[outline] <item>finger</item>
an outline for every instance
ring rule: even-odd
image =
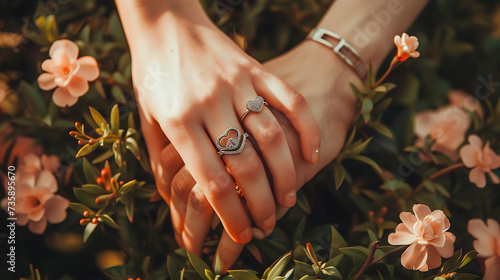
[[[191,190],[189,195],[186,213],[185,217],[184,230],[182,234],[182,238],[186,249],[196,255],[200,256],[202,252],[204,242],[210,228],[214,214],[214,212],[204,194],[203,191],[199,185],[195,185]]]
[[[294,205],[296,201],[296,194],[295,190],[296,182],[296,174],[292,156],[284,133],[279,123],[269,109],[263,106],[260,112],[251,112],[247,114],[242,123],[248,130],[248,131],[256,141],[259,149],[272,176],[274,195],[277,202],[283,206],[290,207]],[[260,108],[261,104],[254,94],[246,97],[249,102]],[[246,112],[240,110],[240,116]],[[246,90],[246,92],[251,92],[251,90]],[[236,108],[243,106],[238,106],[235,105]],[[246,102],[242,100],[241,103]]]
[[[198,184],[200,184],[208,200],[220,218],[222,223],[236,242],[246,243],[251,240],[251,232],[250,221],[246,216],[238,196],[235,191],[234,183],[232,178],[227,171],[225,166],[219,157],[212,141],[201,127],[197,128],[194,125],[190,124],[172,129],[165,127],[160,123],[164,132],[169,130],[172,135],[170,139],[178,151],[190,172]]]
[[[161,163],[161,158],[160,156],[161,152],[170,142],[161,129],[158,124],[149,114],[145,114],[141,108],[140,104],[138,104],[139,110],[139,114],[143,136],[145,141],[149,156],[151,168],[153,173],[158,191],[167,204],[170,204],[170,185],[171,179],[175,174],[176,171],[169,172],[170,169]]]
[[[221,263],[221,274],[225,274],[227,270],[231,268],[237,260],[243,249],[245,245],[234,242],[225,230],[223,232],[216,251],[216,256],[218,253]],[[213,261],[215,262],[216,257]]]
[[[257,153],[249,141],[246,141],[246,145],[240,153],[234,154],[223,155],[227,168],[234,177],[238,185],[243,191],[245,197],[252,217],[256,225],[266,233],[272,231],[275,225],[275,203],[266,173],[262,162]],[[243,130],[238,124],[238,119],[233,110],[212,115],[212,120],[206,124],[207,129],[212,138],[217,142],[218,135],[225,134],[228,127],[235,126],[243,135]],[[226,145],[224,141],[237,136],[233,130],[232,132],[221,140],[222,147]],[[230,228],[227,228],[229,234],[231,234]],[[245,141],[245,139],[240,137],[241,141]]]
[[[174,177],[181,169],[184,165],[182,159],[175,148],[172,144],[168,144],[160,153],[160,164],[163,168],[162,174],[162,178],[163,184],[157,186],[158,190],[159,190],[160,194],[168,194],[169,199],[171,199],[171,184]]]
[[[188,203],[189,196],[192,189],[196,183],[192,177],[189,171],[184,166],[174,177],[172,181],[171,188],[171,201],[170,208],[171,214],[172,224],[175,230],[182,236],[184,230],[185,224],[186,211]]]
[[[307,102],[303,96],[289,85],[277,77],[266,71],[258,71],[253,80],[254,86],[257,92],[265,98],[269,104],[286,115],[296,130],[300,135],[302,153],[305,159],[309,162],[315,164],[319,162],[319,152],[321,139],[319,127],[315,118]]]

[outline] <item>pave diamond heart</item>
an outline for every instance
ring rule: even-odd
[[[240,143],[240,139],[236,137],[233,137],[228,139],[225,147],[226,149],[233,150],[238,148]]]
[[[258,96],[253,100],[249,100],[251,101],[246,102],[246,108],[251,111],[256,112],[260,112],[262,109],[264,104],[264,100],[263,97],[259,96]]]

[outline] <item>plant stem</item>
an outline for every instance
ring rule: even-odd
[[[440,170],[431,175],[427,180],[432,181],[445,174],[453,170],[463,167],[465,165],[462,163],[456,163]],[[423,189],[425,180],[417,186],[414,191],[416,193],[417,193]]]
[[[402,64],[401,60],[400,62],[395,56],[392,60],[390,65],[388,69],[384,74],[372,87],[372,89],[374,89],[378,87],[392,71],[395,68],[401,64]]]
[[[356,280],[360,278],[364,273],[371,265],[373,260],[376,249],[379,247],[378,242],[380,241],[376,241],[372,243],[370,251],[367,259],[361,268],[358,272],[354,277],[353,280]]]
[[[373,265],[377,263],[383,259],[389,256],[389,255],[393,255],[393,254],[398,252],[401,251],[407,247],[408,246],[405,245],[398,247],[388,252],[384,255],[372,261],[373,262],[369,265]]]

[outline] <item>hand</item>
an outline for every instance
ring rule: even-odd
[[[300,155],[299,135],[284,116],[273,110],[286,136],[297,172],[296,191],[327,164],[333,160],[341,149],[354,115],[355,98],[349,86],[349,82],[359,82],[358,78],[346,64],[332,52],[315,42],[306,41],[287,53],[263,65],[301,92],[310,104],[321,128],[322,146],[320,163],[316,165],[308,164]],[[174,226],[178,232],[189,232],[190,239],[183,239],[179,244],[192,252],[200,253],[212,220],[213,214],[206,199],[198,189],[199,188],[189,174],[172,145],[167,145],[162,152],[164,167],[168,169],[167,181],[171,179],[171,189],[177,188],[192,189],[192,193],[179,198],[186,206],[182,212],[185,218],[183,223],[174,222]],[[236,260],[244,246],[236,243],[224,231],[217,250],[221,259],[224,269],[228,269]],[[288,208],[277,205],[277,220],[287,212]],[[253,229],[254,237],[261,238],[266,235],[257,229]],[[269,206],[261,203],[261,208]]]
[[[186,165],[179,171],[188,170],[199,185],[192,188],[179,184],[158,187],[167,189],[160,192],[166,201],[170,201],[174,225],[183,223],[183,216],[182,198],[200,195],[205,197],[220,218],[232,239],[240,243],[248,243],[251,238],[251,221],[235,191],[233,177],[244,192],[251,218],[264,233],[269,234],[273,229],[276,221],[275,208],[275,198],[279,205],[289,207],[295,204],[295,169],[285,136],[278,122],[269,109],[265,107],[261,112],[249,114],[245,121],[245,130],[240,126],[239,119],[246,110],[244,104],[260,95],[274,108],[286,114],[300,135],[303,157],[312,163],[318,162],[320,138],[316,121],[304,98],[290,86],[272,74],[238,48],[229,38],[214,26],[206,16],[182,10],[182,2],[170,1],[157,7],[146,17],[142,32],[124,24],[131,51],[133,80],[142,118],[154,128],[143,127],[149,154],[155,153],[157,144],[172,143]],[[249,133],[256,141],[263,155],[262,162],[255,149],[249,142],[240,154],[224,156],[222,161],[214,147],[215,139],[232,126]],[[271,173],[273,190],[266,175],[263,161]],[[182,239],[190,239],[189,232],[185,230],[181,234]],[[157,155],[152,155],[152,166],[158,163]],[[161,7],[166,7],[165,13],[157,12]],[[146,10],[149,2],[139,8]]]

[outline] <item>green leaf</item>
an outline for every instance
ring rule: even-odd
[[[257,276],[250,272],[245,270],[228,270],[227,272],[236,279],[239,280],[260,280]]]
[[[312,266],[306,263],[296,260],[294,260],[295,264],[295,271],[301,274],[314,275],[316,275],[316,273]]]
[[[112,149],[108,149],[108,150],[102,153],[98,156],[92,161],[92,164],[96,164],[102,162],[107,159],[114,155],[114,153]]]
[[[118,131],[120,127],[120,118],[119,113],[118,104],[115,104],[112,108],[110,116],[110,120],[111,124],[110,129],[111,127],[111,132],[116,135],[118,134]]]
[[[86,206],[80,203],[70,202],[69,205],[70,208],[77,213],[83,216],[83,212],[88,211],[90,215],[94,215],[95,212],[93,210]]]
[[[455,269],[459,267],[461,263],[460,260],[460,259],[462,255],[462,249],[456,251],[450,259],[443,264],[440,270],[440,274],[451,272]]]
[[[121,142],[118,138],[113,144],[112,148],[114,153],[114,158],[116,163],[120,168],[122,165],[122,159],[121,146]]]
[[[215,256],[214,273],[219,276],[221,275],[222,270],[222,266],[220,257],[219,253],[216,253]],[[259,280],[258,278],[257,280]]]
[[[209,269],[205,269],[205,275],[209,280],[213,280],[214,279],[214,275],[212,271]]]
[[[20,91],[23,95],[24,100],[32,111],[41,117],[45,117],[47,114],[47,107],[44,99],[38,88],[33,86],[29,84],[25,81],[21,80],[19,87]]]
[[[141,267],[142,272],[146,275],[147,274],[148,274],[149,267],[151,259],[151,256],[147,256],[144,260]]]
[[[83,242],[86,242],[97,226],[97,224],[89,223],[85,226],[83,237]]]
[[[169,208],[167,204],[166,203],[162,203],[158,209],[156,220],[154,227],[157,229],[161,228],[161,227],[168,216],[169,212]]]
[[[385,183],[381,186],[381,189],[388,190],[394,192],[400,197],[407,198],[411,196],[413,191],[411,187],[406,183],[402,181],[397,180],[393,180]]]
[[[281,274],[285,268],[291,257],[291,251],[280,258],[279,260],[272,268],[269,272],[269,273],[266,279],[269,280],[273,280],[273,279]]]
[[[356,271],[357,270],[359,270],[362,266],[366,260],[368,256],[368,249],[364,247],[358,246],[354,246],[356,247],[348,247],[340,248],[339,250],[345,254],[351,257],[354,263]]]
[[[478,252],[474,251],[470,251],[464,256],[459,267],[457,268],[461,268],[463,267],[473,260],[475,259],[475,258],[478,254]]]
[[[374,121],[370,123],[369,126],[370,127],[379,133],[391,139],[395,138],[391,130],[386,126],[379,122],[375,121]]]
[[[135,179],[133,180],[128,182],[123,185],[119,190],[119,194],[124,195],[130,192],[134,188],[136,184],[136,180]]]
[[[308,201],[307,198],[303,192],[298,192],[297,195],[297,203],[300,207],[305,213],[309,214],[311,213],[311,209]]]
[[[372,139],[374,137],[370,137],[370,138],[363,142],[359,142],[359,143],[350,147],[350,153],[348,154],[359,154],[364,151]]]
[[[135,201],[134,199],[130,199],[128,203],[125,204],[125,206],[126,214],[130,222],[133,223],[135,208]]]
[[[360,90],[352,83],[349,83],[350,86],[352,90],[356,96],[362,96],[362,94]]]
[[[333,259],[334,256],[341,254],[341,252],[339,248],[348,246],[347,242],[345,240],[339,232],[332,226],[330,226],[331,230],[331,235],[330,254],[329,259]]]
[[[450,193],[448,191],[445,187],[438,183],[433,183],[437,191],[444,196],[448,198],[450,197]]]
[[[95,200],[97,196],[97,195],[92,194],[85,191],[84,189],[80,188],[74,188],[74,193],[76,197],[80,202],[88,207],[94,208],[99,208],[99,206],[95,204]]]
[[[172,260],[172,257],[168,256],[167,259],[167,265],[169,277],[172,280],[180,280],[180,275],[178,270]]]
[[[466,273],[458,273],[456,274],[454,279],[459,280],[473,280],[478,278],[478,276],[472,274]]]
[[[382,171],[380,167],[376,162],[369,158],[365,156],[359,155],[349,155],[349,158],[365,163],[369,165],[373,168],[379,173],[382,173]]]
[[[370,113],[364,113],[366,114],[362,114],[362,117],[365,124],[367,124],[370,120],[371,116]]]
[[[106,126],[108,125],[107,121],[104,118],[98,111],[91,107],[89,107],[89,109],[91,113],[93,119],[99,128],[100,126],[102,130],[103,125]]]
[[[337,190],[338,190],[345,178],[346,172],[346,171],[342,164],[336,161],[333,165],[334,174],[335,186]]]
[[[122,26],[119,18],[117,13],[115,12],[114,12],[109,16],[108,21],[108,29],[111,35],[115,40],[116,41],[122,43],[126,43],[126,41]]]
[[[108,193],[99,186],[94,184],[84,184],[86,185],[82,185],[83,190],[84,190],[89,193],[97,195],[101,195],[106,193]]]
[[[95,150],[97,149],[98,145],[99,144],[95,143],[91,145],[89,144],[84,145],[78,152],[75,157],[77,158],[80,157],[85,156],[89,154]]]
[[[130,137],[126,138],[126,147],[139,161],[140,159],[140,151],[138,145],[138,144],[134,138]]]
[[[112,86],[111,91],[112,96],[114,97],[116,101],[122,104],[126,104],[127,101],[124,94],[122,90],[119,86],[115,84],[115,85]]]
[[[380,115],[386,111],[392,102],[392,98],[386,98],[374,106],[374,108],[372,112],[372,114],[376,116]]]
[[[342,279],[342,276],[338,269],[332,266],[328,266],[321,270],[321,271],[323,274],[335,277],[339,279]]]
[[[200,276],[205,280],[209,280],[205,273],[205,270],[210,270],[210,267],[202,260],[193,254],[188,251],[187,252],[187,253],[189,260],[191,264],[195,269]]]
[[[365,98],[362,103],[361,110],[361,114],[363,114],[370,113],[373,109],[373,101],[371,99],[367,98]]]
[[[95,183],[99,173],[95,166],[91,165],[87,159],[85,158],[83,158],[83,168],[85,177],[88,183],[89,182]]]
[[[105,224],[106,224],[111,227],[116,229],[120,229],[120,227],[109,215],[105,214],[101,214],[100,216]]]

